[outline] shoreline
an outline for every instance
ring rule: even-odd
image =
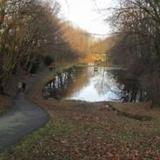
[[[65,101],[49,100],[43,99],[41,92],[43,85],[51,76],[49,72],[39,74],[41,80],[34,84],[33,92],[30,98],[32,102],[36,103],[46,110],[47,110],[50,116],[49,122],[42,128],[36,131],[32,134],[26,137],[16,146],[15,145],[11,151],[0,154],[0,159],[5,160],[11,160],[12,158],[18,160],[24,159],[25,160],[39,160],[39,156],[42,159],[50,159],[67,160],[75,159],[80,160],[84,158],[94,160],[109,159],[113,160],[118,159],[122,160],[125,159],[141,159],[150,157],[154,158],[159,157],[160,153],[156,152],[159,146],[155,145],[160,143],[160,139],[156,138],[160,135],[160,120],[159,116],[160,112],[159,108],[151,108],[146,104],[138,103],[132,104],[126,103],[100,102],[89,103],[82,101]],[[150,120],[146,119],[137,119],[137,117],[132,117],[122,114],[110,107],[110,104],[115,107],[120,107],[127,112],[135,109],[135,113],[141,113],[149,115],[154,118]],[[132,108],[132,110],[128,110],[128,108]]]

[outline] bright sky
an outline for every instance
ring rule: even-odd
[[[114,7],[117,1],[118,0],[56,0],[60,3],[61,7],[61,12],[60,16],[67,21],[69,21],[73,23],[74,25],[79,27],[89,32],[89,33],[93,33],[105,35],[111,33],[111,27],[103,20],[106,18],[107,14],[106,12],[104,16],[104,12],[100,11],[100,9],[108,8],[110,7]]]

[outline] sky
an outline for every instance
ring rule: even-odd
[[[70,21],[72,24],[85,30],[90,33],[94,34],[103,35],[99,37],[101,37],[106,36],[110,34],[112,30],[111,26],[106,22],[103,20],[107,17],[108,13],[106,10],[104,13],[104,10],[102,11],[99,9],[104,9],[112,7],[113,7],[116,5],[116,1],[118,0],[56,0],[60,3],[61,7],[60,17],[66,21]]]

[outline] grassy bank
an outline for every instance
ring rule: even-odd
[[[145,104],[126,104],[112,103],[111,105],[118,109],[121,108],[121,112],[136,114],[147,115],[152,117],[152,119],[148,121],[137,120],[117,113],[117,110],[112,110],[106,102],[96,103],[89,103],[78,101],[66,101],[46,100],[42,98],[41,93],[42,86],[53,76],[50,74],[45,72],[45,79],[43,76],[41,81],[37,82],[35,86],[31,97],[33,101],[48,110],[51,117],[50,122],[46,126],[23,140],[20,144],[9,151],[0,155],[0,160],[53,160],[51,159],[60,160],[120,160],[118,159],[127,160],[139,160],[143,159],[146,160],[159,159],[160,157],[160,117],[159,118],[160,110],[158,109],[152,109]]]

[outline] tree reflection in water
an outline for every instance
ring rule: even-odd
[[[149,100],[149,97],[147,89],[142,87],[141,83],[143,83],[137,79],[133,76],[128,76],[124,70],[117,70],[111,71],[112,73],[112,74],[117,81],[117,84],[118,82],[121,89],[121,98],[122,102],[140,102]]]
[[[126,76],[124,76],[125,72],[126,71],[120,70],[115,70],[109,69],[105,67],[73,67],[71,68],[66,70],[62,73],[56,73],[56,74],[52,80],[47,83],[43,89],[43,96],[46,98],[65,99],[82,100],[95,102],[93,101],[112,101],[133,102],[144,101],[148,100],[147,92],[146,89],[142,88],[139,81],[135,79],[126,78]]]
[[[72,68],[65,70],[62,73],[58,72],[54,75],[52,80],[47,83],[43,89],[42,93],[44,98],[50,98],[61,99],[67,96],[71,96],[69,95],[73,93],[71,92],[75,92],[87,84],[88,80],[88,74],[86,72],[85,68],[79,67],[72,67]]]

